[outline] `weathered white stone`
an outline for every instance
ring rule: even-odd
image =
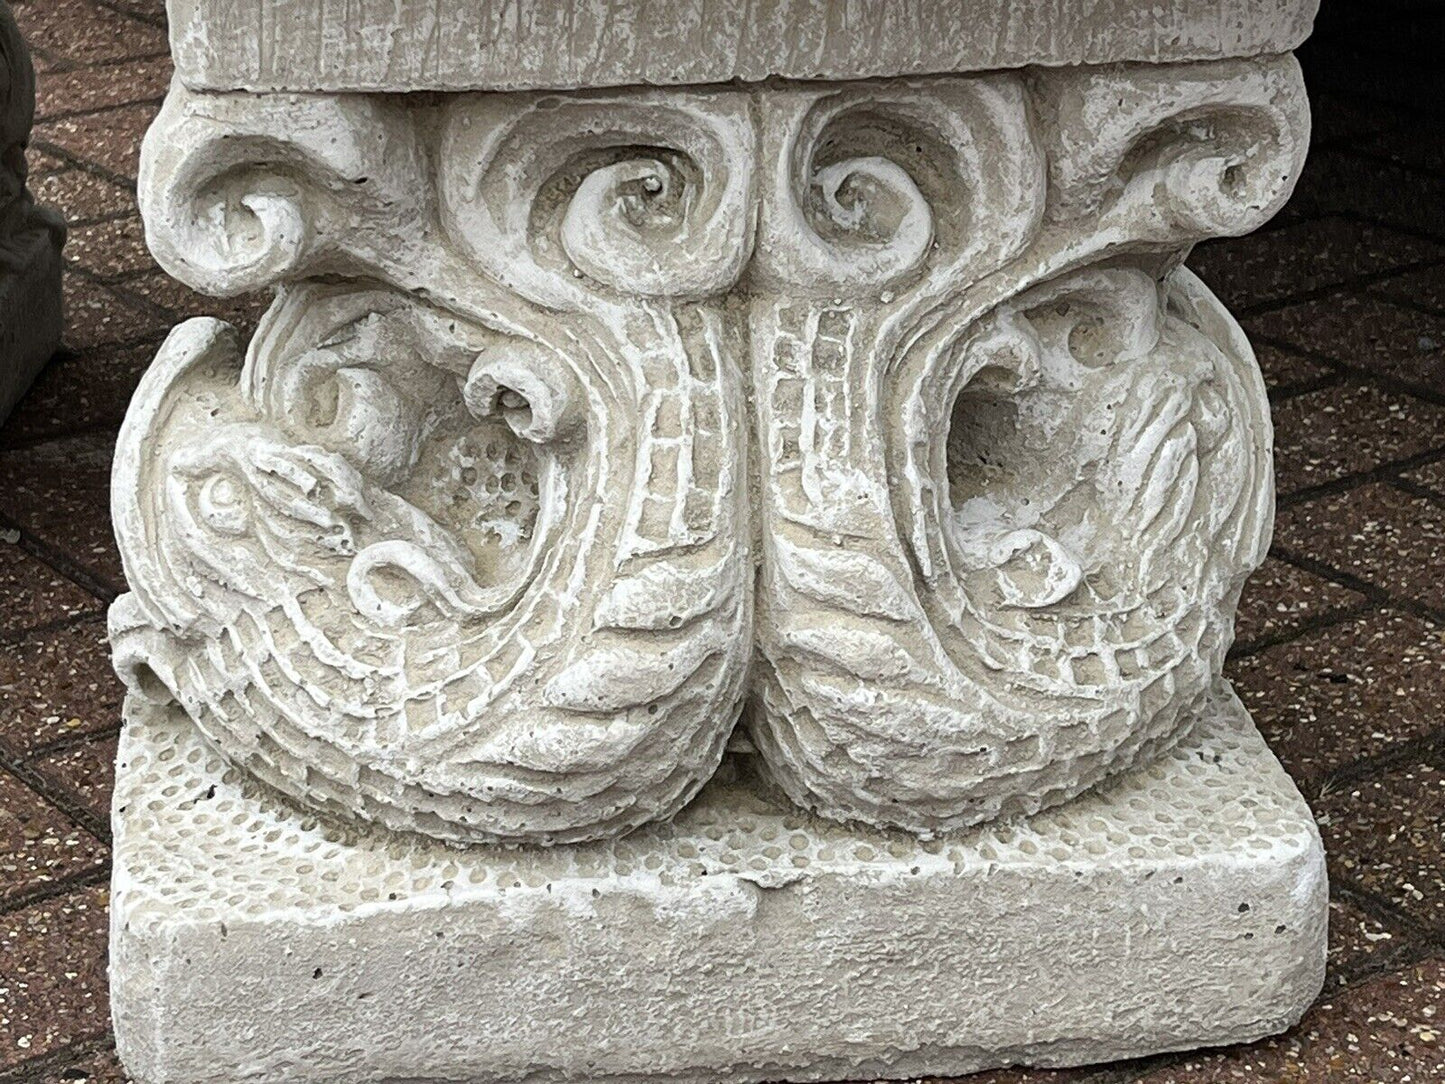
[[[245,358],[214,321],[179,329],[139,388],[117,445],[113,518],[131,589],[111,614],[118,666],[137,689],[179,699],[223,753],[296,799],[335,813],[460,841],[563,842],[614,834],[675,812],[712,775],[749,684],[756,697],[748,728],[770,773],[797,803],[832,816],[929,834],[1059,802],[1175,742],[1221,667],[1240,585],[1266,551],[1272,504],[1268,404],[1252,353],[1235,323],[1178,260],[1194,239],[1253,228],[1285,200],[1302,161],[1308,117],[1295,62],[1277,58],[1164,68],[1113,68],[734,91],[654,91],[596,96],[460,95],[433,101],[172,92],[144,147],[140,195],[150,243],[162,265],[195,287],[224,293],[282,284]]]
[[[277,298],[245,350],[219,321],[193,320],[173,331],[139,388],[115,449],[114,522],[131,590],[110,611],[116,663],[132,694],[118,800],[113,985],[119,1050],[141,1082],[789,1078],[953,1072],[1015,1060],[1057,1064],[1255,1037],[1289,1024],[1318,989],[1323,955],[1324,869],[1310,816],[1219,677],[1242,583],[1267,550],[1273,506],[1268,400],[1244,334],[1183,262],[1195,241],[1255,229],[1288,198],[1308,144],[1308,108],[1290,48],[1313,16],[1312,3],[1066,5],[1045,21],[1028,5],[729,3],[650,5],[488,4],[173,0],[180,75],[143,147],[139,195],[152,252],[177,278],[212,294],[275,288]],[[532,85],[588,83],[579,92],[339,93]],[[1008,70],[863,81],[858,77],[976,66]],[[723,85],[616,89],[597,84],[738,79]],[[219,94],[213,83],[305,91]]]
[[[36,206],[27,188],[26,146],[30,136],[35,106],[35,79],[30,55],[7,4],[0,0],[0,423],[5,419],[59,345],[62,330],[61,249],[66,233],[63,219],[54,211]]]
[[[169,0],[172,49],[180,79],[198,89],[371,91],[559,89],[643,84],[664,85],[759,81],[774,76],[804,79],[840,79],[1135,61],[1154,63],[1249,56],[1290,51],[1308,36],[1319,0],[1106,0],[1061,3],[1057,0]]]
[[[120,751],[115,806],[112,993],[121,1058],[145,1084],[276,1081],[820,1080],[955,1074],[1013,1062],[1062,1065],[1255,1038],[1288,1027],[1321,988],[1327,903],[1323,856],[1312,816],[1232,695],[1220,688],[1187,740],[1163,758],[1064,808],[926,843],[901,833],[838,826],[764,794],[748,773],[749,754],[731,756],[697,800],[673,820],[616,840],[543,849],[451,848],[412,835],[326,826],[226,766],[179,711],[131,701]]]

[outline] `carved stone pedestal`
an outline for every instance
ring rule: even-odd
[[[1311,818],[1220,679],[1240,586],[1266,552],[1273,509],[1268,402],[1248,342],[1183,261],[1195,240],[1254,229],[1286,200],[1305,153],[1309,116],[1291,49],[1309,28],[1308,4],[1115,4],[1041,42],[1014,29],[1008,5],[802,4],[332,3],[328,0],[176,1],[171,15],[179,78],[145,144],[139,193],[152,251],[175,276],[214,294],[276,287],[276,300],[248,348],[213,320],[174,331],[140,386],[117,445],[113,512],[131,589],[110,615],[133,720],[119,768],[112,980],[120,1056],[141,1080],[799,1079],[948,1072],[1020,1060],[1060,1064],[1258,1036],[1298,1018],[1323,977],[1324,868]],[[597,84],[717,80],[728,85],[616,89]]]
[[[59,346],[62,330],[61,248],[66,234],[64,220],[54,211],[36,206],[26,186],[28,172],[25,151],[31,132],[35,103],[35,79],[31,58],[7,4],[0,0],[0,424]]]

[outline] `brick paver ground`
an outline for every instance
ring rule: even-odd
[[[1445,77],[1434,53],[1445,40],[1445,7],[1406,0],[1326,0],[1317,35],[1303,52],[1317,119],[1313,153],[1293,201],[1271,226],[1248,238],[1202,245],[1190,260],[1251,332],[1269,383],[1278,432],[1279,518],[1272,557],[1247,588],[1229,674],[1315,810],[1329,851],[1333,902],[1329,980],[1320,1001],[1291,1033],[1253,1046],[1067,1072],[1000,1072],[974,1078],[975,1084],[1268,1081],[1445,1081],[1445,578]],[[134,202],[137,147],[169,80],[163,0],[20,0],[14,6],[41,73],[31,160],[34,191],[69,216],[66,345],[0,433],[0,1084],[125,1080],[111,1049],[104,978],[109,788],[122,694],[104,648],[104,608],[122,586],[105,500],[112,443],[129,395],[167,328],[184,317],[217,313],[249,330],[265,300],[218,301],[197,296],[162,275],[147,255]]]

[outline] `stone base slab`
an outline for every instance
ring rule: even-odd
[[[1013,1063],[1060,1066],[1253,1039],[1288,1028],[1318,993],[1324,977],[1327,893],[1322,847],[1310,812],[1228,688],[1221,686],[1208,714],[1173,755],[1054,811],[932,842],[825,822],[775,802],[752,784],[745,754],[736,755],[679,818],[609,842],[544,850],[458,849],[414,837],[359,832],[318,822],[224,766],[178,709],[129,702],[115,789],[112,996],[120,1057],[141,1084],[310,1081],[803,1080],[949,1075]]]
[[[63,327],[61,272],[62,260],[58,244],[49,230],[41,228],[17,236],[9,242],[10,251],[0,261],[0,424],[4,421],[59,346]]]

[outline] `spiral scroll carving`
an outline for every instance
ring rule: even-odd
[[[1231,635],[1232,610],[1245,576],[1264,558],[1272,510],[1268,413],[1254,359],[1219,306],[1186,270],[1171,272],[1162,283],[1138,268],[1077,271],[1043,284],[909,356],[891,376],[876,376],[867,341],[834,310],[831,348],[820,319],[815,337],[792,345],[803,357],[780,367],[769,390],[811,399],[827,441],[797,446],[798,470],[834,487],[813,492],[776,478],[765,539],[774,574],[765,578],[761,616],[765,665],[751,732],[773,777],[794,800],[835,816],[897,826],[925,835],[1058,802],[1177,739],[1217,679]],[[841,438],[847,408],[829,385],[881,382],[886,422],[880,448]],[[832,348],[845,359],[835,371],[819,367],[820,353]],[[840,484],[846,480],[857,495],[850,508]]]
[[[884,86],[847,86],[822,92],[796,91],[765,95],[760,102],[764,161],[760,245],[753,272],[763,288],[788,291],[876,290],[922,274],[929,264],[934,271],[981,277],[1013,256],[1038,224],[1044,191],[1040,149],[1031,141],[1024,90],[1016,78],[1000,77],[971,80],[916,80]]]
[[[728,291],[751,255],[753,239],[753,133],[745,94],[652,92],[632,95],[565,98],[535,95],[467,97],[448,109],[443,137],[442,220],[448,233],[476,264],[529,300],[558,307],[583,306],[596,287],[647,297],[700,298]]]
[[[758,768],[795,802],[820,813],[930,835],[1062,800],[1174,744],[1218,681],[1240,584],[1264,556],[1272,507],[1268,408],[1248,343],[1182,260],[1197,239],[1256,227],[1289,195],[1309,126],[1293,60],[1257,61],[698,91],[448,96],[418,100],[194,94],[176,86],[146,145],[143,200],[152,247],[172,274],[213,293],[282,286],[244,360],[220,324],[189,323],[169,339],[132,406],[117,453],[116,523],[132,591],[111,611],[117,663],[135,695],[179,700],[219,751],[294,799],[327,813],[465,842],[555,843],[615,834],[677,810],[715,770],[742,706]]]
[[[138,196],[148,243],[159,264],[198,290],[219,295],[238,294],[310,275],[348,272],[396,256],[413,246],[431,211],[424,184],[421,152],[409,118],[396,107],[360,96],[195,94],[176,83],[143,142]]]

